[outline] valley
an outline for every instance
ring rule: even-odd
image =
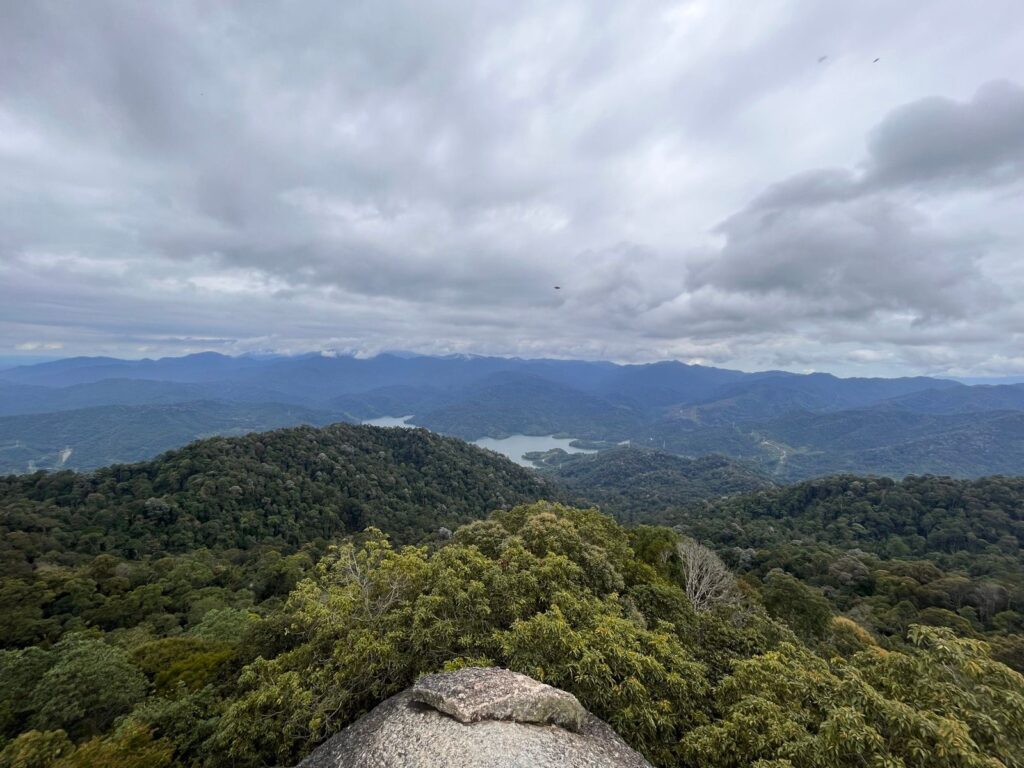
[[[694,459],[623,445],[589,454],[548,451],[536,472],[464,441],[423,430],[337,424],[203,439],[149,461],[76,473],[68,470],[0,478],[0,759],[40,749],[58,749],[87,765],[243,767],[294,763],[325,739],[426,673],[451,665],[503,665],[569,691],[655,765],[724,767],[804,749],[802,761],[835,749],[827,722],[854,713],[841,739],[902,727],[877,754],[911,758],[919,742],[941,751],[957,743],[934,723],[991,723],[961,750],[974,761],[996,756],[1012,767],[1022,740],[1012,702],[1024,696],[1024,554],[1024,486],[1019,478],[893,480],[848,475],[787,485],[721,454]],[[731,741],[761,694],[773,697],[774,707],[755,716],[758,730],[778,735],[758,746]],[[710,600],[692,568],[718,583]]]
[[[362,359],[313,355],[251,359],[204,355],[136,361],[82,358],[0,370],[0,473],[63,467],[83,469],[146,458],[211,434],[235,434],[297,424],[406,422],[487,446],[529,465],[522,455],[559,448],[571,453],[581,446],[629,444],[692,458],[714,453],[728,456],[785,483],[844,471],[901,478],[911,473],[966,477],[1024,472],[1024,385],[963,385],[951,380],[921,377],[898,379],[842,379],[824,374],[750,373],[671,362],[628,366],[599,362],[473,357],[380,356]]]
[[[0,768],[1024,768],[1024,3],[677,0],[534,2],[271,2],[0,1]]]
[[[596,453],[596,449],[579,448],[574,446],[575,438],[537,435],[539,436],[517,434],[499,438],[481,437],[471,441],[475,445],[496,452],[525,467],[534,467],[536,463],[526,456],[533,453],[542,453],[553,450],[559,450],[568,453]],[[386,427],[398,427],[413,428],[417,425],[412,423],[413,415],[401,417],[392,417],[386,416],[362,421],[363,425]]]

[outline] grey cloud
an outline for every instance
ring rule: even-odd
[[[855,173],[847,169],[823,169],[804,172],[783,181],[775,183],[757,197],[748,208],[767,211],[792,207],[809,206],[852,199],[861,193],[863,188]],[[719,228],[721,232],[728,228],[728,222]]]
[[[976,202],[962,222],[944,214],[964,194],[1012,193],[1019,181],[1021,88],[1009,83],[986,85],[971,99],[920,96],[951,93],[1019,71],[1004,52],[1020,50],[1012,26],[963,10],[955,0],[897,7],[879,0],[843,8],[796,0],[760,5],[649,0],[629,7],[587,2],[302,4],[143,4],[105,0],[87,5],[66,2],[10,3],[0,14],[0,351],[28,341],[64,344],[68,352],[183,351],[206,343],[219,349],[350,347],[650,358],[677,356],[749,367],[835,362],[878,341],[894,367],[927,365],[902,349],[939,345],[945,328],[951,349],[978,348],[977,365],[996,358],[1023,321],[1014,294],[1022,279],[1011,261],[1024,233],[1012,219],[1013,198]],[[869,134],[864,162],[854,166],[844,148],[861,144]],[[918,35],[944,33],[942,46],[923,46]],[[1010,0],[994,0],[1002,14],[1019,13]],[[881,52],[887,71],[869,64]],[[921,61],[897,53],[909,45]]]
[[[962,225],[954,232],[929,211],[929,204],[988,184],[1001,188],[1018,181],[1024,166],[1024,89],[1000,81],[982,86],[969,102],[925,98],[894,110],[869,134],[867,159],[862,170],[826,169],[804,172],[770,186],[747,206],[715,228],[725,240],[721,250],[691,268],[691,289],[714,289],[717,302],[748,306],[754,323],[791,330],[827,320],[898,323],[917,331],[930,326],[949,330],[951,321],[1000,316],[980,334],[992,340],[998,332],[996,322],[1007,323],[1017,302],[1013,286],[1002,284],[991,275],[990,264],[1009,264],[1020,235],[1001,239],[983,225]],[[684,302],[687,312],[703,305],[698,301]],[[995,206],[1012,207],[1004,200]]]
[[[903,184],[917,184],[944,180],[983,183],[1002,183],[1019,180],[1024,172],[1024,88],[1009,82],[999,81],[986,84],[966,103],[935,97],[920,100],[895,110],[886,117],[869,138],[869,156],[866,173],[869,184],[891,187]]]
[[[722,251],[710,262],[694,272],[693,285],[755,293],[779,292],[804,303],[818,314],[860,317],[883,310],[912,312],[920,322],[962,316],[1006,299],[994,285],[987,284],[976,267],[986,244],[967,237],[949,239],[936,232],[912,208],[883,198],[867,196],[839,203],[783,206],[767,212],[758,209],[733,217],[721,230],[727,239]],[[790,315],[799,316],[802,306],[792,308]]]
[[[892,191],[938,183],[993,185],[1011,184],[1024,178],[1024,88],[1006,81],[995,81],[982,85],[968,103],[935,97],[919,100],[892,110],[868,135],[867,156],[860,169],[830,168],[804,172],[770,186],[752,202],[750,208],[765,210],[839,202],[881,191]]]

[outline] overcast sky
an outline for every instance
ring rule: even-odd
[[[977,375],[1024,374],[1024,7],[1019,0],[615,2],[176,2],[9,2],[0,2],[0,355],[110,354],[137,357],[202,351],[404,350],[647,361],[668,358],[748,369],[828,370],[847,375],[927,373]]]

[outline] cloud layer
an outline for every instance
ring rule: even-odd
[[[1024,13],[1015,2],[992,2],[980,12],[958,2],[862,3],[850,8],[799,0],[747,3],[401,3],[209,4],[13,3],[0,12],[0,353],[35,350],[139,356],[201,350],[403,349],[646,360],[671,357],[749,368],[829,369],[848,373],[1024,373],[1024,216],[1024,88],[1011,78],[1024,70]]]

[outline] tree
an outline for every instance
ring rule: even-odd
[[[129,720],[110,736],[103,738],[95,737],[81,745],[69,756],[54,763],[51,768],[95,768],[99,766],[106,768],[165,768],[171,765],[173,746],[162,740],[154,739],[152,733],[147,727]]]
[[[190,635],[206,640],[225,642],[237,642],[249,627],[259,619],[258,615],[248,610],[226,607],[212,609],[207,612],[196,626],[192,628]]]
[[[714,552],[691,539],[685,539],[677,544],[677,552],[681,562],[683,586],[687,596],[696,611],[703,612],[720,605],[734,601],[736,597],[736,586],[734,577],[718,556]]]
[[[0,651],[0,738],[7,734],[14,735],[20,733],[32,714],[31,696],[40,679],[53,662],[52,653],[37,647],[32,647],[24,649]]]
[[[706,669],[682,644],[675,624],[695,615],[672,609],[685,601],[681,590],[630,549],[627,533],[600,513],[541,502],[493,514],[489,523],[470,525],[454,535],[451,543],[432,553],[425,547],[394,550],[379,531],[370,532],[359,547],[349,543],[332,550],[290,596],[291,631],[300,641],[296,647],[270,660],[259,659],[242,671],[243,694],[227,708],[210,748],[232,766],[286,764],[378,702],[411,684],[420,674],[468,664],[498,665],[525,673],[574,693],[587,708],[611,723],[627,741],[662,764],[672,764],[678,741],[687,729],[703,721]],[[622,596],[635,583],[652,585],[641,605]],[[670,593],[660,614],[656,592]]]
[[[61,758],[74,753],[75,747],[63,730],[41,732],[36,730],[30,730],[20,735],[6,746],[0,753],[0,768],[50,768]]]
[[[915,645],[904,652],[887,652],[871,647],[846,660],[835,658],[830,664],[804,647],[785,643],[776,650],[737,663],[733,672],[720,683],[715,693],[722,716],[718,722],[693,729],[683,738],[682,752],[690,764],[720,768],[755,765],[800,768],[842,768],[853,765],[903,766],[921,768],[1020,768],[1024,763],[1024,678],[990,658],[983,643],[955,638],[949,630],[917,627],[911,632]]]
[[[820,591],[806,585],[788,573],[775,569],[765,578],[762,593],[765,606],[770,614],[785,621],[797,634],[806,640],[820,639],[828,629],[832,614],[831,607]]]
[[[145,696],[147,685],[145,677],[139,669],[132,665],[122,650],[93,637],[72,633],[54,647],[55,662],[41,677],[30,698],[37,726],[47,730],[63,729],[77,737],[97,735],[107,730],[117,716],[126,713]]]

